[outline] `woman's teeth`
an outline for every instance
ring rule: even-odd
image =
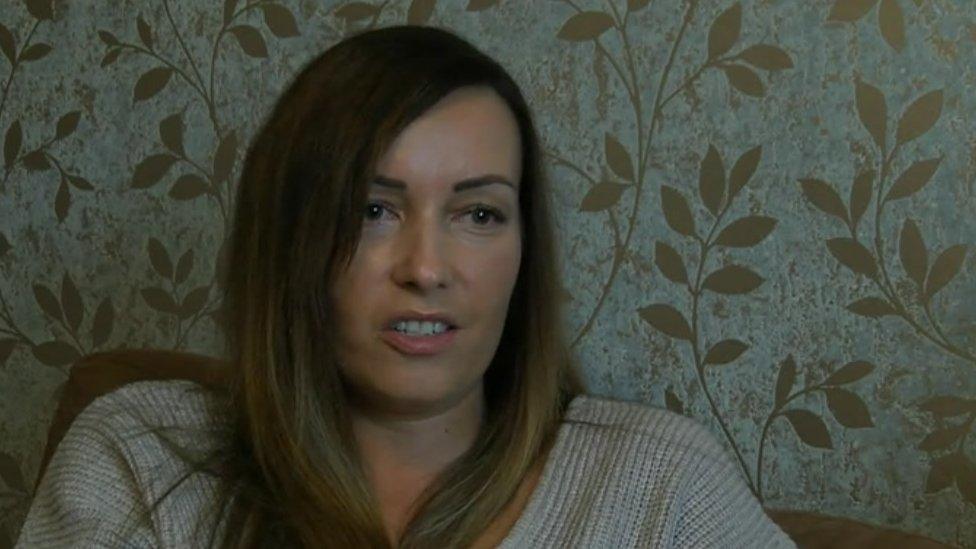
[[[399,332],[411,335],[432,335],[442,333],[448,330],[447,324],[439,322],[431,322],[425,321],[421,322],[415,321],[401,321],[395,325],[394,329]]]

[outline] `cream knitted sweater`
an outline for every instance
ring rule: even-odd
[[[572,400],[538,483],[519,519],[499,547],[504,549],[572,547],[589,548],[670,547],[683,548],[731,548],[795,547],[794,543],[766,516],[722,447],[705,428],[689,418],[648,406],[581,395]],[[214,523],[204,511],[213,509],[218,487],[212,477],[194,474],[167,497],[148,522],[126,532],[123,526],[132,511],[143,510],[173,484],[187,466],[152,433],[144,433],[146,424],[207,429],[217,421],[217,399],[190,381],[148,381],[133,383],[97,399],[78,416],[55,452],[33,501],[16,547],[114,547],[188,548],[205,546],[206,537],[193,532],[198,525],[207,533]],[[207,450],[214,442],[200,433],[181,440],[197,450]]]

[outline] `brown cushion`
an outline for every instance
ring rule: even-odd
[[[900,531],[840,517],[836,517],[810,512],[787,510],[774,510],[766,509],[767,513],[797,544],[800,549],[943,549],[952,547],[919,535]]]
[[[75,418],[85,407],[98,397],[130,383],[149,380],[182,379],[195,381],[206,386],[218,386],[223,382],[226,363],[218,359],[196,354],[163,350],[140,349],[136,350],[120,350],[93,354],[84,357],[73,366],[68,380],[63,389],[49,432],[37,479],[38,485],[54,451]]]

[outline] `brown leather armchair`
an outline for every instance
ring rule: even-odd
[[[215,358],[186,353],[157,350],[121,350],[85,356],[73,367],[50,428],[38,478],[39,482],[54,451],[76,415],[96,398],[129,383],[146,380],[177,379],[193,380],[206,386],[219,386],[223,381],[225,363]],[[891,548],[940,549],[952,547],[921,536],[854,520],[802,511],[767,509],[766,513],[803,549],[887,549]]]

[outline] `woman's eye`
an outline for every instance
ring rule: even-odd
[[[371,202],[367,204],[365,214],[365,219],[368,221],[375,221],[381,218],[383,211],[388,209],[384,204],[376,202]]]
[[[492,224],[492,220],[494,220],[494,224],[499,225],[505,223],[506,219],[504,215],[498,210],[494,208],[482,205],[478,205],[470,209],[465,213],[471,216],[476,225],[485,226]]]
[[[498,209],[484,205],[476,205],[465,211],[462,215],[469,216],[471,221],[476,225],[482,227],[487,227],[491,225],[501,225],[505,223],[507,219],[505,215]],[[382,220],[384,211],[388,212],[393,211],[387,205],[379,202],[369,202],[366,206],[364,214],[365,221],[370,222],[377,222]]]

